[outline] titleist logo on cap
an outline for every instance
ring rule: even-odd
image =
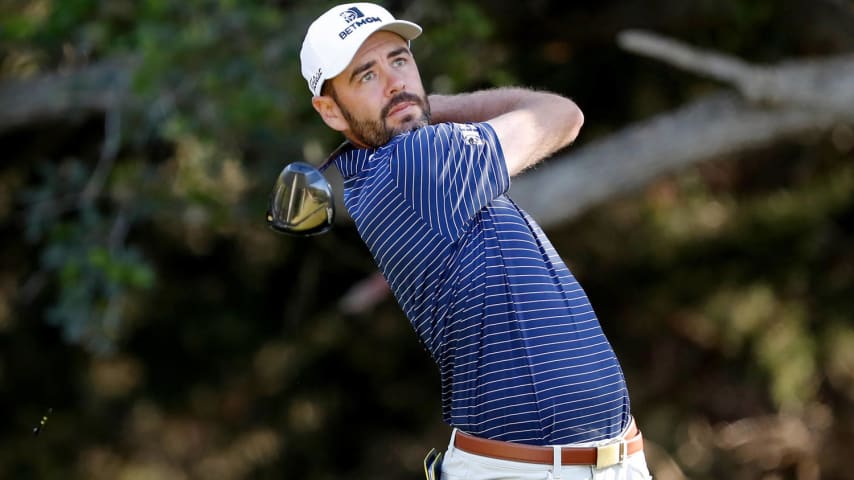
[[[316,88],[317,84],[321,78],[322,76],[322,68],[318,68],[316,72],[311,78],[309,81],[310,87],[313,91]]]

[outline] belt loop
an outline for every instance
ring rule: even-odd
[[[554,445],[556,446],[552,446],[553,450],[553,478],[556,480],[560,480],[562,475],[562,463],[561,446]]]
[[[455,447],[455,439],[457,432],[458,428],[454,427],[451,434],[448,448],[448,452],[452,452]]]

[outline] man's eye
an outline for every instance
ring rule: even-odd
[[[394,60],[393,64],[395,67],[399,67],[404,65],[406,63],[406,59],[404,58],[399,58],[395,60]]]
[[[361,77],[360,81],[364,83],[365,82],[372,80],[375,76],[374,72],[368,72]]]

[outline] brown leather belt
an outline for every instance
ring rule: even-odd
[[[594,465],[598,468],[604,468],[621,463],[625,458],[643,450],[642,435],[633,420],[621,439],[599,447],[562,447],[560,452],[562,465]],[[537,446],[480,438],[458,430],[455,436],[454,446],[469,453],[499,459],[530,463],[553,464],[554,460],[554,448],[547,446]]]

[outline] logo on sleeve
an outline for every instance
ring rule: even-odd
[[[464,142],[469,145],[483,145],[484,141],[476,127],[474,125],[466,124],[458,124],[459,129],[463,138]]]

